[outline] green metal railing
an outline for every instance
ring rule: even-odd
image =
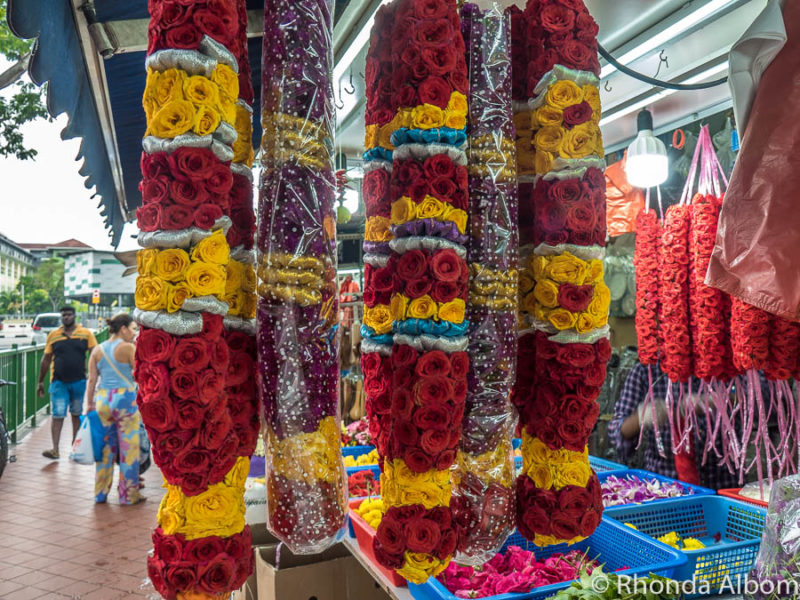
[[[17,442],[21,430],[27,426],[35,427],[37,416],[49,413],[49,372],[45,377],[45,394],[41,399],[37,395],[38,374],[45,346],[39,346],[28,346],[0,351],[0,379],[17,383],[15,385],[0,387],[0,406],[5,416],[7,426],[13,443]],[[106,328],[95,335],[98,343],[105,341],[109,336]]]

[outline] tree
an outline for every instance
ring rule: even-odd
[[[0,0],[0,55],[12,62],[11,66],[0,74],[0,91],[11,85],[13,92],[9,98],[7,94],[0,96],[0,156],[13,156],[22,160],[33,158],[38,152],[34,149],[25,147],[21,126],[38,118],[48,118],[48,114],[42,102],[43,89],[22,78],[27,70],[34,42],[17,38],[8,27],[6,19],[6,0]]]
[[[0,292],[0,314],[12,314],[20,312],[21,308],[21,294],[15,290],[6,291]]]
[[[34,310],[28,306],[28,294],[32,298],[47,299],[45,306],[49,305],[54,313],[64,301],[64,260],[60,258],[51,258],[43,261],[33,274],[21,277],[17,286],[18,291],[25,285],[26,301],[26,311],[41,312],[41,309]]]

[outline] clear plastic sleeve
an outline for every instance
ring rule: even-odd
[[[470,76],[468,156],[470,241],[467,257],[470,267],[470,289],[468,303],[470,368],[460,449],[454,475],[453,516],[462,528],[456,557],[459,563],[481,565],[494,556],[514,529],[514,459],[512,442],[517,417],[509,399],[515,375],[516,358],[517,258],[517,199],[515,149],[511,108],[510,19],[493,1],[486,10],[468,2],[461,11],[462,30],[466,43]]]
[[[331,75],[332,59],[332,3],[328,0],[303,0],[293,3],[271,0],[266,1],[262,61],[262,140],[258,246],[259,303],[258,308],[258,369],[267,433],[267,489],[268,527],[296,554],[318,553],[342,537],[346,511],[346,480],[339,441],[338,360],[335,217],[333,207],[335,192],[332,153],[333,120]]]

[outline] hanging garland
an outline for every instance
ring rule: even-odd
[[[387,264],[395,278],[390,307],[393,322],[391,424],[381,480],[382,497],[386,512],[376,532],[374,548],[377,561],[415,583],[421,583],[445,569],[458,543],[450,508],[451,487],[449,470],[454,461],[460,437],[468,372],[466,303],[469,271],[466,261],[467,183],[465,146],[467,71],[455,0],[401,1],[396,2],[391,48],[393,117],[390,221],[394,238],[390,243],[392,255]]]
[[[636,305],[635,324],[637,335],[639,361],[646,366],[655,365],[659,359],[662,345],[658,316],[659,312],[659,277],[660,267],[659,260],[662,234],[660,222],[654,210],[648,209],[639,212],[636,219],[636,234],[634,260],[636,291]]]
[[[269,528],[295,553],[318,553],[341,538],[346,510],[346,480],[339,439],[340,423],[338,400],[338,342],[334,326],[337,313],[336,286],[336,231],[333,204],[335,193],[331,142],[333,126],[331,75],[331,3],[327,0],[304,0],[296,4],[280,0],[266,0],[262,60],[262,172],[259,203],[258,266],[259,279],[258,326],[259,377],[267,427],[267,504]]]
[[[138,405],[152,445],[153,457],[165,478],[168,491],[159,508],[153,555],[148,560],[148,574],[157,591],[166,599],[220,597],[240,587],[253,569],[250,533],[244,522],[244,483],[259,424],[240,415],[256,413],[254,389],[228,377],[238,368],[231,365],[231,353],[222,323],[229,312],[239,321],[256,306],[251,298],[255,277],[226,237],[234,225],[230,199],[234,186],[234,144],[238,136],[239,63],[227,48],[240,43],[246,32],[240,26],[239,11],[245,3],[192,2],[179,4],[151,1],[146,86],[143,101],[147,123],[141,164],[143,205],[137,212],[140,227],[135,317],[142,327],[136,354],[136,378],[139,383]]]

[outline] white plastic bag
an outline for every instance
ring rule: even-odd
[[[90,420],[89,418],[84,417],[73,445],[72,450],[69,456],[69,460],[84,465],[93,465],[95,461],[92,440]]]

